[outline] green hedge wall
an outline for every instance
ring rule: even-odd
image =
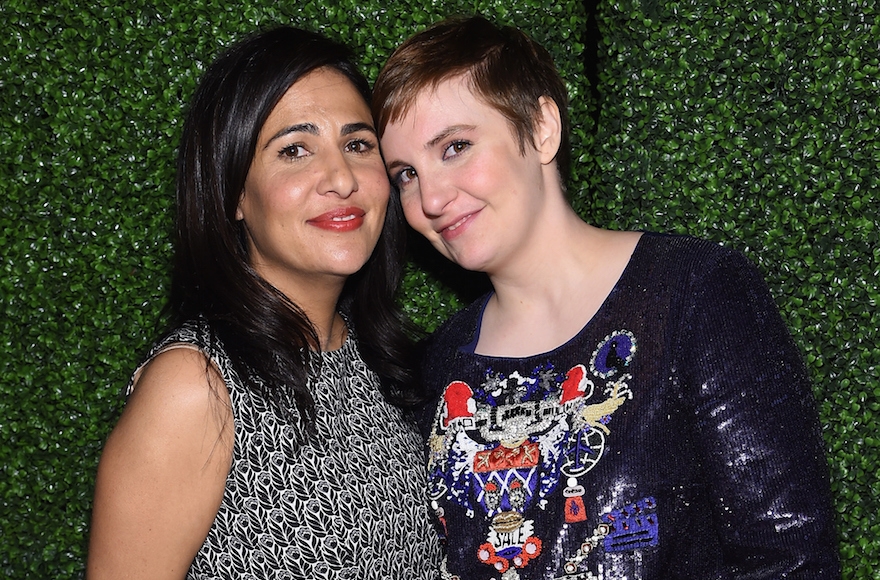
[[[846,578],[880,578],[880,355],[877,308],[880,301],[880,114],[880,11],[875,0],[768,0],[599,1],[596,12],[599,31],[599,116],[594,157],[599,170],[586,177],[595,195],[581,199],[586,215],[611,227],[673,230],[704,236],[743,250],[760,266],[808,362],[820,408],[829,457]]]
[[[880,411],[879,352],[875,315],[878,299],[877,165],[880,160],[877,113],[880,24],[872,1],[741,2],[730,8],[717,0],[667,1],[479,1],[326,0],[322,2],[101,0],[81,5],[72,1],[6,0],[0,6],[0,268],[0,578],[79,578],[83,575],[94,474],[102,443],[121,410],[120,392],[136,362],[153,337],[167,282],[175,149],[185,105],[205,64],[229,43],[260,26],[286,22],[321,30],[356,47],[371,79],[398,41],[444,15],[478,11],[527,30],[553,52],[571,89],[577,168],[571,188],[575,204],[590,221],[611,227],[683,231],[707,237],[745,250],[762,268],[809,362],[824,425],[837,507],[846,578],[879,578],[880,548],[877,415]],[[440,283],[453,269],[418,253],[408,272],[403,300],[412,317],[428,330],[468,299],[462,276]]]

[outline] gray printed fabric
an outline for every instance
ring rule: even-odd
[[[235,439],[232,463],[221,505],[205,541],[192,563],[186,579],[284,580],[361,579],[415,580],[436,578],[439,553],[436,536],[430,526],[424,494],[425,479],[421,439],[402,411],[386,402],[378,389],[378,379],[360,358],[353,334],[339,350],[323,353],[320,374],[312,373],[309,386],[315,398],[317,436],[295,444],[294,428],[279,419],[266,402],[243,385],[221,345],[209,339],[207,324],[187,323],[155,346],[147,360],[174,346],[195,346],[208,356],[220,370],[230,394],[234,418]]]

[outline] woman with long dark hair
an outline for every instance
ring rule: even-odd
[[[315,33],[284,27],[257,34],[233,46],[207,70],[191,103],[178,158],[176,250],[169,305],[170,329],[135,372],[123,416],[107,441],[98,471],[88,567],[89,578],[431,578],[437,552],[423,504],[420,442],[405,409],[420,401],[410,362],[413,346],[394,302],[402,265],[402,213],[390,190],[368,106],[369,88],[342,46]]]

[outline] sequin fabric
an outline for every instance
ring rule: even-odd
[[[232,464],[221,505],[209,533],[186,575],[189,580],[227,579],[232,580],[391,580],[436,578],[439,556],[436,536],[431,529],[424,497],[421,440],[412,421],[384,400],[378,389],[378,380],[361,359],[353,336],[339,350],[322,353],[321,372],[310,377],[310,387],[315,398],[317,437],[297,444],[292,426],[278,419],[265,402],[242,385],[221,345],[210,339],[205,325],[187,324],[155,346],[152,356],[173,344],[192,344],[208,355],[223,375],[232,401],[235,436]]]
[[[438,402],[423,419],[428,451],[428,495],[445,552],[442,577],[448,580],[653,580],[731,578],[839,578],[839,569],[826,466],[815,407],[801,359],[757,269],[743,255],[695,238],[644,233],[624,273],[598,313],[575,338],[549,353],[525,358],[485,357],[473,353],[486,296],[454,317],[431,338],[424,374]]]

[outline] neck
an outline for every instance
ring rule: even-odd
[[[320,350],[334,350],[342,346],[347,335],[347,329],[344,321],[336,309],[347,278],[344,276],[318,275],[305,277],[301,275],[293,276],[286,275],[286,272],[264,270],[260,274],[302,310],[316,331]]]
[[[580,226],[572,230],[562,230],[564,235],[525,262],[521,262],[519,270],[490,276],[495,292],[484,312],[477,348],[479,354],[503,356],[528,356],[552,350],[576,335],[596,313],[618,280],[629,259],[639,234],[601,230],[580,221]]]
[[[314,320],[311,316],[309,317],[316,329],[320,343],[320,347],[322,351],[330,351],[339,349],[344,344],[347,334],[347,328],[343,318],[338,312],[334,311],[330,317],[323,320],[320,324]]]
[[[596,248],[600,245],[603,231],[584,222],[572,210],[568,209],[559,214],[558,219],[544,220],[547,226],[535,231],[531,241],[507,263],[487,274],[494,288],[498,301],[511,304],[538,303],[543,302],[552,307],[554,302],[565,299],[571,289],[575,289],[591,271],[595,262],[601,260]]]
[[[341,286],[338,291],[334,292],[329,289],[325,292],[315,292],[289,294],[285,292],[289,299],[298,305],[303,311],[315,329],[319,342],[319,348],[326,351],[339,349],[344,342],[347,332],[345,322],[337,310],[338,299],[341,292]]]

